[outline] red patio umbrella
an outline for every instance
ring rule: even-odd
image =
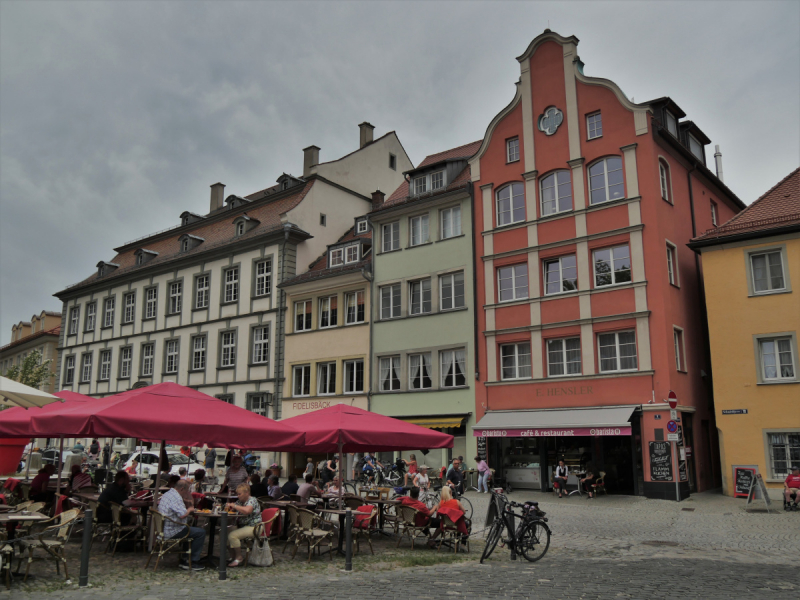
[[[32,427],[32,417],[41,414],[56,414],[77,405],[95,401],[94,398],[70,391],[65,390],[54,394],[65,402],[54,402],[41,407],[24,408],[16,407],[0,411],[0,437],[35,437],[39,435]]]

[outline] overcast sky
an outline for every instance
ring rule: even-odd
[[[587,75],[611,78],[637,103],[669,94],[723,151],[725,182],[748,204],[800,164],[800,2],[631,2],[614,3],[324,2],[0,2],[0,344],[9,342],[11,325],[43,310],[62,310],[53,293],[91,274],[99,260],[111,260],[114,246],[176,224],[182,211],[208,212],[209,184],[222,180],[228,194],[245,195],[273,184],[281,172],[302,173],[302,147],[319,145],[323,162],[356,149],[360,121],[374,123],[376,137],[395,129],[415,165],[427,154],[482,138],[489,121],[512,99],[519,74],[516,58],[545,27],[581,39],[578,49]]]

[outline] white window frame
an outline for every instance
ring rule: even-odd
[[[177,281],[169,283],[169,313],[172,315],[179,314],[182,309],[182,292],[183,290],[182,281]]]
[[[676,287],[680,287],[680,282],[678,264],[678,250],[676,245],[667,240],[666,243],[666,251],[668,275],[668,280],[670,284]]]
[[[784,254],[780,248],[776,249],[769,249],[762,251],[752,252],[748,253],[749,268],[753,295],[766,295],[778,292],[783,292],[787,290],[787,283],[786,270],[784,264]],[[767,289],[761,290],[757,289],[756,284],[754,259],[759,257],[764,257],[767,271]],[[770,256],[776,255],[780,258],[781,276],[782,283],[781,287],[773,287],[772,276],[770,273]]]
[[[357,227],[356,230],[358,234],[365,233],[368,231],[368,221],[364,220],[362,220],[357,223]]]
[[[129,324],[134,322],[135,318],[135,303],[136,297],[135,293],[128,293],[124,295],[124,319],[123,324]]]
[[[532,347],[530,342],[517,342],[519,343],[505,344],[500,345],[500,369],[501,381],[532,379]],[[503,361],[505,348],[513,348],[513,354],[509,354],[508,357],[513,358],[513,368],[514,375],[506,378]],[[528,373],[525,374],[526,365],[520,363],[520,358],[527,355],[528,359],[527,369]],[[527,353],[520,352],[521,346],[523,350],[527,345]]]
[[[321,297],[318,299],[319,315],[318,329],[332,328],[338,326],[338,295],[333,295],[331,296]],[[327,317],[328,324],[325,324],[325,320],[322,313],[326,311],[326,306],[328,314]],[[331,308],[332,302],[336,302],[336,308]],[[335,310],[335,315],[331,312]]]
[[[677,138],[678,136],[678,118],[669,111],[665,111],[665,123],[667,131]]]
[[[768,462],[770,477],[772,480],[782,483],[791,472],[793,465],[800,465],[800,461],[796,459],[793,460],[791,450],[794,446],[790,442],[789,436],[796,436],[800,438],[800,427],[793,429],[764,430],[764,437],[765,451]],[[776,460],[774,450],[776,446],[782,446],[786,457],[785,461],[780,461],[786,463],[786,468],[782,471],[777,471],[775,465]],[[785,441],[775,443],[771,440],[771,436],[785,436]]]
[[[685,338],[684,329],[673,325],[673,342],[675,357],[676,370],[680,372],[687,372],[687,363],[685,351]]]
[[[206,274],[200,274],[195,279],[195,308],[200,309],[208,308],[209,304],[210,282],[210,275]],[[204,286],[200,284],[204,282]]]
[[[623,372],[633,372],[638,371],[638,342],[636,338],[635,330],[622,330],[624,331],[602,332],[597,333],[598,363],[600,373]],[[633,368],[621,369],[621,363],[619,335],[629,333],[634,336],[634,342],[635,352],[633,357],[637,365]],[[605,335],[614,335],[614,342],[615,354],[614,358],[616,365],[616,369],[603,369],[603,359],[601,351],[601,337]],[[602,346],[606,348],[611,346]],[[628,355],[624,358],[630,358]]]
[[[236,236],[238,237],[242,236],[245,232],[245,221],[241,221],[237,223],[236,228]]]
[[[167,340],[165,343],[165,360],[164,365],[166,374],[174,374],[178,372],[179,366],[179,355],[180,345],[179,340]]]
[[[465,307],[465,292],[464,271],[453,272],[439,276],[439,290],[440,310],[443,311],[453,310]],[[457,279],[460,275],[461,281],[461,286],[462,292],[461,296],[456,295]],[[450,305],[446,306],[446,288],[449,288],[450,292],[449,296],[450,300]],[[461,298],[461,302],[459,305],[456,299]]]
[[[796,339],[795,335],[778,334],[773,336],[767,336],[761,335],[757,336],[758,365],[760,374],[760,379],[759,383],[781,383],[794,382],[798,380],[798,364],[796,350]],[[766,371],[764,344],[772,343],[776,352],[772,355],[775,361],[776,377],[768,377]],[[782,374],[781,369],[781,365],[787,364],[780,359],[787,351],[780,348],[780,342],[784,342],[788,345],[789,361],[788,365],[792,368],[792,375],[788,376]]]
[[[718,227],[718,209],[717,205],[714,201],[710,201],[711,220],[714,227]]]
[[[671,191],[671,181],[669,165],[663,159],[659,159],[659,178],[661,195],[662,199],[672,204],[673,202]]]
[[[207,335],[197,335],[192,338],[192,359],[191,370],[196,371],[204,370],[206,368],[207,348]]]
[[[431,353],[416,353],[408,355],[408,374],[409,380],[408,390],[419,390],[432,389],[433,385],[433,378],[431,358]],[[419,358],[420,364],[419,366],[420,370],[420,386],[418,387],[414,385],[414,376],[412,372],[412,363],[414,363],[416,358]],[[423,385],[426,377],[430,380],[430,385],[426,387]],[[427,371],[424,369],[427,365]]]
[[[591,164],[587,170],[589,182],[589,206],[596,206],[611,201],[620,200],[626,198],[625,181],[624,162],[620,156],[615,155],[606,157]],[[613,184],[613,187],[622,186],[622,195],[611,199],[611,186],[609,184],[609,172],[615,172],[618,170],[621,172],[621,182]],[[603,167],[603,188],[592,188],[592,175],[591,170],[602,163]],[[602,189],[604,194],[604,199],[597,202],[593,201],[592,191]],[[619,161],[620,168],[609,171],[609,160]]]
[[[239,276],[240,272],[238,266],[229,268],[224,271],[224,303],[234,303],[239,301]]]
[[[345,360],[343,366],[344,384],[343,386],[345,394],[363,393],[365,386],[365,379],[364,360],[362,359]],[[358,368],[359,364],[361,368],[361,384],[359,389],[358,385]]]
[[[592,251],[592,266],[594,277],[594,287],[598,289],[631,283],[633,274],[633,268],[629,244],[621,244],[613,247],[597,248]],[[611,268],[610,272],[611,278],[611,283],[605,284],[599,284],[597,278],[598,274],[596,269],[597,261],[594,255],[598,252],[607,250],[610,251],[610,260]],[[622,257],[616,258],[615,251],[623,248],[627,248],[627,257],[630,267],[628,270],[631,278],[626,281],[617,281],[617,275],[618,271],[614,269],[614,264],[616,260],[621,260]],[[625,271],[619,270],[620,273]]]
[[[408,291],[409,310],[408,315],[416,315],[429,314],[432,310],[432,299],[431,278],[427,278],[409,282]],[[419,293],[419,299],[416,305],[414,299],[415,291],[418,287]],[[425,309],[427,301],[427,310]],[[427,291],[425,288],[427,283]],[[427,300],[426,299],[427,292]]]
[[[578,275],[577,256],[573,254],[544,259],[542,262],[544,293],[545,296],[553,296],[561,294],[574,292],[578,290]],[[552,283],[548,279],[548,265],[553,263],[558,263],[558,284],[559,290],[555,292],[548,292],[548,283]],[[574,288],[567,290],[563,288],[566,281],[570,281],[572,279],[565,279],[564,273],[566,269],[574,269]],[[573,258],[575,263],[574,267],[564,267],[563,261],[569,258]]]
[[[344,248],[341,247],[330,250],[330,267],[340,266],[344,264]]]
[[[268,364],[269,360],[269,324],[256,326],[252,330],[252,354],[251,358],[252,364]]]
[[[143,377],[148,377],[153,376],[154,372],[155,348],[154,342],[142,345],[142,360],[141,373]]]
[[[344,297],[345,305],[345,325],[352,325],[362,323],[365,321],[365,315],[366,311],[365,300],[363,291],[347,292]],[[353,298],[353,320],[351,320],[350,305],[350,298]],[[361,314],[359,320],[359,295],[361,299]]]
[[[582,360],[580,336],[571,336],[565,338],[549,339],[546,341],[545,348],[547,363],[547,378],[573,377],[582,374]],[[560,349],[553,351],[561,356],[561,366],[564,372],[560,374],[551,372],[551,367],[558,363],[551,363],[551,344],[560,343]],[[578,360],[577,362],[578,368],[577,372],[569,372],[570,365],[574,365],[576,361],[568,361],[568,352],[576,350],[567,348],[567,343],[578,340]]]
[[[145,289],[145,312],[144,319],[152,319],[156,318],[157,313],[158,287],[150,287]]]
[[[499,267],[497,269],[497,293],[498,303],[511,302],[518,300],[529,298],[529,280],[528,267],[527,263],[523,263]],[[508,270],[511,272],[511,282],[512,298],[502,299],[502,293],[501,280],[503,280],[502,273]],[[525,268],[525,275],[526,283],[524,295],[517,295],[517,279],[522,277],[516,273],[519,266]]]
[[[409,247],[413,247],[425,244],[429,241],[430,237],[429,224],[429,215],[427,214],[412,216],[409,220]]]
[[[104,304],[104,327],[108,328],[113,327],[114,322],[115,310],[115,296],[110,296],[105,299]]]
[[[317,364],[317,395],[322,396],[331,396],[336,394],[336,361],[330,362],[322,362]]]
[[[96,325],[97,301],[93,301],[86,304],[85,332],[95,331]]]
[[[345,247],[345,264],[351,264],[359,261],[359,250],[360,244],[353,244]]]
[[[220,337],[220,367],[235,367],[236,363],[236,343],[237,343],[235,331],[222,331]]]
[[[246,397],[247,409],[255,414],[261,415],[268,418],[269,408],[271,404],[271,394],[267,392],[248,394]]]
[[[413,195],[419,195],[427,191],[427,176],[424,175],[420,176],[414,177],[412,182],[413,186]]]
[[[379,287],[379,307],[381,320],[385,320],[398,318],[402,316],[402,287],[400,283],[397,283]],[[389,291],[390,296],[389,311],[388,315],[384,310],[383,299],[386,291]]]
[[[80,316],[79,314],[80,308],[76,306],[70,309],[69,335],[77,335],[79,327],[79,320]]]
[[[513,182],[499,188],[495,194],[495,210],[497,227],[502,227],[519,223],[525,222],[526,218],[525,193],[524,183],[520,182]],[[505,190],[509,190],[509,201],[508,222],[501,222],[501,215],[506,213],[500,211],[500,204],[501,200],[500,196]],[[522,217],[516,220],[514,214],[520,210],[522,211]],[[515,190],[522,190],[518,195],[514,193]],[[519,206],[515,206],[515,200],[519,200]]]
[[[100,368],[98,381],[106,381],[110,380],[111,375],[111,371],[112,351],[109,349],[105,350],[100,350]]]
[[[459,349],[446,350],[440,351],[440,387],[449,389],[456,388],[462,388],[467,386],[466,357],[466,348],[457,348]],[[448,374],[445,365],[445,358],[452,360],[453,370],[452,376]],[[457,369],[459,364],[464,381],[463,385],[456,382],[458,381]],[[450,383],[447,382],[450,378]]]
[[[602,120],[601,111],[597,111],[586,115],[587,133],[587,140],[591,140],[600,138],[603,136],[602,127]]]
[[[445,188],[445,173],[442,169],[442,171],[437,171],[430,174],[430,191],[436,191]]]
[[[517,162],[520,160],[519,143],[519,137],[517,136],[512,138],[511,138],[506,141],[507,159],[507,163]]]
[[[91,381],[92,363],[93,355],[91,352],[82,355],[81,368],[81,378],[80,383],[90,383]]]
[[[131,378],[132,368],[133,348],[130,346],[120,348],[120,368],[119,379],[127,379]]]
[[[298,301],[294,303],[294,332],[299,332],[310,331],[313,326],[313,322],[312,318],[313,312],[312,300],[304,300],[302,301]],[[301,313],[303,315],[302,324],[301,322],[302,327],[298,327],[298,317]],[[299,310],[302,306],[302,312]]]
[[[572,193],[571,174],[570,170],[562,169],[549,173],[540,179],[539,185],[540,201],[540,209],[542,217],[568,212],[573,210],[573,200]],[[545,191],[553,188],[553,200],[545,200]],[[561,195],[560,191],[563,186],[569,187],[569,195]],[[567,175],[567,182],[559,182],[559,175]],[[552,203],[553,209],[549,210],[546,206],[546,203]],[[568,207],[562,208],[562,204],[568,204]],[[552,186],[549,184],[552,179]]]
[[[271,291],[272,273],[272,260],[270,258],[256,262],[255,266],[256,270],[255,283],[255,296],[260,297],[269,295]]]
[[[400,356],[389,356],[379,358],[379,390],[382,392],[389,392],[401,390],[401,374],[400,376],[401,365]],[[386,372],[386,377],[383,376]],[[388,388],[386,385],[388,382]]]
[[[461,205],[455,206],[440,210],[439,218],[440,224],[440,240],[448,239],[462,235]],[[445,225],[447,220],[449,223],[449,227]]]
[[[395,221],[393,222],[382,225],[381,231],[382,233],[382,251],[387,252],[399,250],[400,246],[400,221]]]
[[[310,397],[311,364],[306,364],[304,365],[294,365],[292,368],[292,397]],[[300,391],[298,394],[297,387],[298,382],[300,384]],[[300,376],[299,382],[298,379],[298,372]]]

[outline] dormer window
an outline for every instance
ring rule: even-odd
[[[140,248],[134,252],[135,256],[135,265],[143,265],[150,261],[158,255],[158,252],[150,250]]]
[[[188,238],[185,238],[181,243],[181,252],[186,252],[188,251],[190,247]]]
[[[243,214],[233,220],[235,235],[235,237],[240,237],[255,228],[260,222],[251,218],[247,214]]]
[[[671,112],[665,111],[666,128],[673,136],[677,137],[678,135],[677,119]]]
[[[435,191],[444,188],[446,184],[445,177],[445,171],[441,170],[430,174],[422,175],[415,177],[412,182],[413,190],[413,195],[419,195],[429,191]]]
[[[431,191],[436,190],[444,187],[444,173],[445,172],[442,171],[431,174]]]
[[[368,230],[368,222],[365,220],[360,220],[357,224],[356,230],[358,234],[362,234],[367,232]]]
[[[119,267],[119,265],[114,263],[108,263],[101,261],[97,264],[98,272],[98,277],[102,277],[110,273]]]
[[[181,225],[184,226],[188,224],[189,222],[189,220],[188,215],[181,218]]]
[[[689,151],[699,159],[704,161],[704,151],[703,146],[695,137],[688,133]]]
[[[289,188],[289,182],[288,180],[284,180],[281,184],[281,190],[285,190]]]
[[[414,193],[417,195],[424,193],[426,190],[427,178],[426,176],[422,176],[414,179]]]
[[[349,246],[345,248],[345,262],[346,264],[357,262],[359,259],[359,244]]]
[[[178,238],[181,253],[187,252],[193,249],[203,242],[204,242],[204,239],[197,236],[192,235],[188,234],[184,234]]]
[[[245,225],[244,221],[242,221],[236,224],[236,233],[237,237],[242,236],[245,232]]]
[[[137,255],[136,260],[136,264],[138,265],[140,265],[144,264],[144,255],[140,253],[140,254]]]
[[[341,266],[344,262],[344,248],[337,248],[330,251],[330,267]]]

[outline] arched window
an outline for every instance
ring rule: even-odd
[[[570,171],[562,170],[550,174],[542,178],[540,184],[541,210],[541,215],[545,216],[562,212],[572,210],[573,206],[572,201]]]
[[[502,188],[498,191],[496,196],[497,212],[497,225],[498,227],[514,223],[525,221],[525,203],[524,188],[523,184],[518,182],[510,184]]]
[[[663,159],[659,159],[659,174],[661,197],[668,202],[672,203],[670,172],[668,164]]]
[[[622,161],[620,157],[613,156],[601,160],[595,163],[589,168],[590,185],[590,204],[594,205],[613,200],[624,198],[624,186],[622,166]]]

